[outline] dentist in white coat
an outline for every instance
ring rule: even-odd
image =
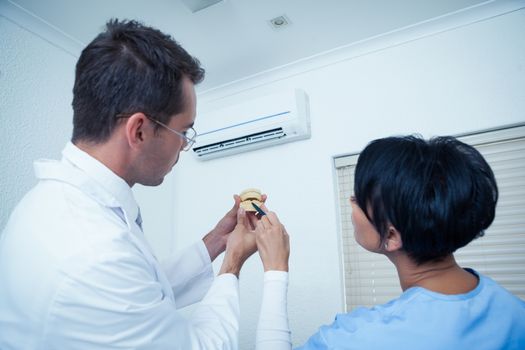
[[[11,215],[0,241],[0,349],[236,349],[238,344],[239,310],[238,274],[245,260],[257,250],[256,237],[250,226],[257,226],[260,232],[264,231],[262,225],[239,209],[239,198],[235,197],[235,205],[204,238],[180,255],[162,263],[157,261],[143,235],[140,211],[130,188],[137,183],[149,186],[158,186],[177,161],[181,151],[190,149],[196,136],[193,126],[196,112],[195,85],[203,79],[204,73],[198,62],[171,38],[157,30],[133,21],[111,20],[104,31],[83,50],[76,67],[73,106],[74,113],[72,141],[65,146],[60,161],[43,160],[35,163],[35,171],[39,182],[22,200]],[[283,226],[272,216],[275,227],[268,228],[281,252],[280,263],[265,262],[265,283],[275,285],[282,303],[286,293],[288,261],[287,236]],[[199,305],[191,318],[183,318],[176,309],[199,301]],[[218,276],[214,278],[211,262],[225,250],[224,261]],[[271,315],[267,311],[266,322],[272,328]],[[286,325],[282,325],[285,337],[290,338]]]

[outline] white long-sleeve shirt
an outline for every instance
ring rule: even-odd
[[[287,310],[287,297],[288,273],[281,271],[266,271],[264,277],[263,297],[256,336],[256,350],[290,350],[292,346],[291,341],[291,333],[289,328]]]
[[[70,143],[64,148],[62,161],[39,161],[34,164],[39,182],[23,199],[12,214],[0,240],[0,349],[236,349],[238,341],[239,305],[238,279],[233,275],[223,274],[214,279],[209,255],[203,243],[199,242],[178,258],[173,258],[161,266],[153,254],[136,222],[138,208],[130,188],[124,181],[99,162]],[[203,299],[191,318],[185,320],[176,309]]]

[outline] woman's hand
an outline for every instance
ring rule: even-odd
[[[262,261],[265,272],[271,270],[284,271],[288,271],[288,265],[290,249],[289,242],[289,237],[284,226],[280,222],[276,214],[268,210],[264,204],[261,208],[266,212],[256,224],[255,233],[255,237],[258,251]]]

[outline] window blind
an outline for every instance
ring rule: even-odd
[[[501,285],[520,298],[525,300],[525,125],[517,126],[458,137],[462,141],[477,148],[493,169],[498,185],[500,195],[493,224],[487,229],[484,236],[473,241],[465,247],[458,250],[454,255],[460,266],[470,267],[494,279]],[[349,199],[353,192],[354,172],[358,154],[334,158],[334,163],[337,175],[337,190],[339,197],[342,243],[342,256],[346,311],[350,311],[358,306],[371,306],[384,303],[399,296],[401,291],[395,267],[385,256],[369,252],[359,246],[354,240]]]

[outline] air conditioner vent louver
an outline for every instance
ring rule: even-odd
[[[220,152],[232,148],[245,146],[247,145],[274,139],[278,139],[286,136],[282,128],[276,128],[269,130],[260,132],[235,138],[193,148],[193,150],[198,156],[202,156],[210,154],[216,152]]]
[[[251,151],[262,148],[304,139],[310,138],[310,130],[308,98],[304,91],[297,89],[291,89],[278,93],[260,97],[250,100],[243,100],[218,108],[211,108],[209,113],[204,112],[197,122],[196,128],[200,131],[192,152],[199,160],[205,160],[232,155],[237,153]]]

